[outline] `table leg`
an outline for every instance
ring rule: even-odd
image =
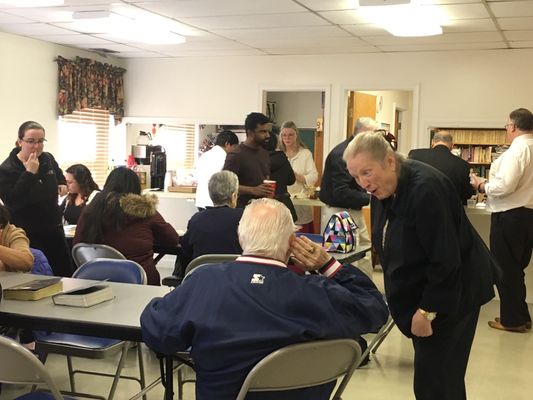
[[[165,358],[165,362],[166,366],[165,368],[166,372],[165,373],[166,377],[165,388],[165,400],[172,400],[174,396],[173,387],[173,356],[171,355],[166,355]]]

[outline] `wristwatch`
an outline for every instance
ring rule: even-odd
[[[432,321],[436,318],[437,314],[436,312],[429,312],[419,308],[420,313],[429,321],[431,322]]]

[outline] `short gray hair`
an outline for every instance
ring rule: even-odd
[[[439,131],[435,133],[432,139],[432,144],[439,143],[437,142],[442,142],[446,144],[447,146],[451,148],[453,144],[453,136],[447,131],[442,130],[444,131]]]
[[[372,159],[382,163],[389,154],[393,154],[398,161],[403,161],[403,156],[395,152],[383,136],[381,132],[364,132],[355,136],[355,137],[348,145],[343,154],[343,160],[347,162],[355,157],[359,154],[365,152],[369,154]]]
[[[209,180],[208,187],[209,195],[215,206],[222,206],[231,204],[232,195],[238,192],[239,184],[238,178],[236,174],[230,171],[225,170],[213,174]]]
[[[355,125],[353,134],[356,135],[360,133],[368,131],[372,131],[376,129],[379,129],[379,124],[374,119],[367,117],[361,117],[359,118],[358,118]]]
[[[290,245],[290,237],[297,229],[293,222],[291,213],[287,207],[279,201],[268,198],[260,198],[252,201],[245,209],[238,227],[238,235],[241,246],[243,250],[243,255],[253,255],[267,257],[286,262]]]

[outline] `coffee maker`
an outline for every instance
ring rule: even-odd
[[[161,146],[151,146],[152,148],[150,154],[150,176],[151,188],[164,190],[164,183],[165,175],[167,170],[166,161],[166,154],[165,149]]]

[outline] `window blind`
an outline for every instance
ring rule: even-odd
[[[58,126],[59,148],[58,159],[63,170],[74,164],[78,163],[83,164],[89,168],[96,183],[102,188],[107,176],[108,168],[109,136],[113,118],[107,110],[89,109],[85,109],[60,117]]]
[[[175,124],[173,125],[164,125],[159,128],[157,135],[157,142],[164,144],[167,155],[167,169],[179,171],[189,170],[193,170],[196,158],[197,148],[196,140],[197,136],[197,125],[191,124]]]

